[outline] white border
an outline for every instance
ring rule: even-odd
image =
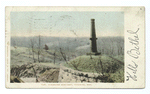
[[[149,61],[149,57],[150,49],[149,50],[150,44],[149,40],[150,32],[148,32],[150,29],[150,0],[114,0],[110,1],[106,0],[101,1],[103,2],[97,3],[97,0],[96,1],[92,0],[92,2],[82,1],[78,0],[69,2],[71,0],[65,1],[67,0],[62,0],[62,2],[58,3],[58,0],[54,0],[53,2],[49,1],[49,2],[42,0],[43,2],[39,1],[41,0],[36,0],[36,2],[33,0],[34,1],[25,0],[15,1],[10,0],[4,1],[6,0],[0,0],[0,12],[1,16],[0,20],[1,24],[0,24],[2,28],[0,28],[0,33],[1,39],[0,44],[4,46],[0,46],[0,50],[1,56],[0,60],[1,62],[0,70],[1,70],[0,74],[1,80],[0,79],[1,86],[0,84],[1,92],[10,93],[14,93],[16,94],[18,91],[18,89],[13,90],[9,90],[5,88],[5,50],[5,32],[4,34],[5,28],[5,6],[145,6],[146,10],[146,32],[146,49],[146,71],[146,85],[145,89],[107,89],[86,89],[65,89],[62,90],[58,89],[54,89],[47,90],[43,89],[37,90],[39,89],[25,89],[20,91],[24,94],[28,92],[34,93],[38,94],[51,92],[52,93],[68,93],[72,92],[73,94],[80,93],[84,93],[89,94],[94,92],[95,93],[119,94],[129,94],[133,93],[140,94],[149,94],[150,90],[149,91],[150,86],[149,81],[150,83],[150,74],[149,76],[150,67],[149,69],[150,63],[147,61]]]
[[[70,6],[62,7],[48,7],[44,6],[38,7],[13,7],[9,6],[11,7],[6,7],[6,17],[5,15],[6,25],[5,33],[6,39],[6,87],[9,88],[144,88],[145,86],[145,53],[145,46],[143,46],[145,43],[144,39],[145,33],[145,8],[141,6],[137,7],[68,7]],[[43,83],[45,84],[39,83],[20,83],[18,84],[14,83],[10,83],[10,31],[10,13],[13,11],[27,11],[72,11],[94,11],[99,12],[103,11],[116,12],[124,12],[124,28],[125,50],[124,54],[125,58],[125,79],[124,83],[90,83],[90,85],[89,87],[89,83],[79,83],[81,84],[73,83],[50,83]],[[140,54],[138,59],[135,59],[128,55],[127,52],[128,51],[132,49],[136,49],[134,48],[138,46]],[[138,65],[137,70],[137,71],[134,75],[133,72],[126,67],[130,64],[134,67],[136,66],[131,62],[133,61]],[[128,37],[130,37],[133,39],[135,39],[134,35],[135,37],[136,35],[139,39],[139,43],[137,46],[130,43]],[[128,72],[133,76],[137,76],[137,81],[135,81],[130,78],[129,81],[126,81],[127,77],[126,78],[127,74],[126,72]],[[131,30],[133,31],[131,32],[136,32],[139,27],[140,29],[138,33],[137,31],[137,35],[135,34],[130,34],[126,31]]]

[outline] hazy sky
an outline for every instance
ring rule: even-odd
[[[39,35],[46,36],[73,37],[90,37],[91,23],[91,19],[93,18],[95,19],[95,23],[96,33],[97,37],[102,36],[123,36],[124,34],[124,13],[122,12],[11,12],[11,35],[14,36],[37,36]]]

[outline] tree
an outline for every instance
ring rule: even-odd
[[[29,57],[30,59],[30,48],[28,46]]]
[[[62,52],[62,49],[60,47],[60,52],[63,58],[66,62],[68,64],[66,57],[66,54]]]
[[[38,61],[40,64],[40,59],[41,47],[40,48],[41,44],[41,41],[40,36],[39,34],[39,39],[38,52]]]
[[[80,62],[77,63],[76,61],[71,61],[71,65],[77,70],[79,71],[78,67],[79,67]]]
[[[36,82],[38,82],[38,77],[35,69],[33,65],[30,67],[32,67],[34,74],[36,78]]]
[[[32,54],[34,62],[35,64],[36,61],[34,55],[34,47],[35,43],[34,45],[35,41],[34,43],[33,39],[30,39],[31,45],[30,45],[32,49]]]
[[[115,39],[110,39],[110,55],[114,55],[114,46],[113,48],[114,45],[114,41],[113,40]]]
[[[56,51],[55,49],[53,56],[54,54],[54,65],[55,63],[56,55]]]
[[[101,72],[103,76],[104,75],[102,62],[101,59],[101,57],[99,57],[99,61],[95,63],[95,67],[94,65],[95,71],[99,74],[101,74]]]

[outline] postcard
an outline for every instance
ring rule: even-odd
[[[6,88],[145,88],[145,7],[141,6],[131,7],[95,7],[97,6],[89,7],[68,7],[66,6],[62,7],[52,6],[54,7],[42,6],[38,7],[16,6],[7,6],[5,12],[5,53],[6,67],[5,74]]]

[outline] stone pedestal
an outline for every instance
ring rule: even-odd
[[[96,52],[95,53],[93,52],[89,53],[86,54],[88,55],[100,55],[102,53]]]

